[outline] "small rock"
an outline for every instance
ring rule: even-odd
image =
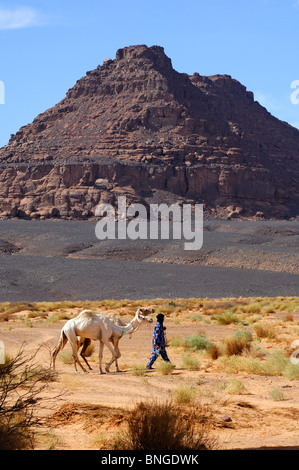
[[[96,180],[94,184],[95,184],[95,186],[99,188],[103,188],[105,189],[110,186],[108,179],[104,179],[100,178]]]
[[[232,422],[232,419],[227,415],[223,415],[225,416],[221,416],[220,419],[221,420],[225,422]]]

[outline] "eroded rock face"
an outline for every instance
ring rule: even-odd
[[[0,216],[35,218],[57,217],[70,218],[83,218],[92,217],[99,202],[116,203],[118,195],[126,195],[128,203],[172,200],[204,203],[207,214],[223,217],[262,217],[286,218],[298,216],[299,203],[298,177],[299,163],[299,131],[275,118],[254,100],[253,94],[237,81],[226,75],[204,77],[196,73],[190,76],[176,72],[162,47],[148,47],[143,45],[124,48],[117,51],[115,60],[106,59],[103,64],[80,79],[61,102],[38,116],[32,123],[21,128],[0,151]]]

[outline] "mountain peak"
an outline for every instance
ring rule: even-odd
[[[125,47],[120,49],[116,52],[116,60],[129,60],[127,61],[138,59],[147,59],[151,61],[156,65],[167,68],[172,68],[171,58],[167,57],[164,51],[164,48],[156,45],[149,47],[145,45],[138,45],[134,46]]]
[[[27,172],[36,165],[47,163],[55,174],[57,188],[79,187],[88,192],[98,178],[108,179],[110,191],[106,191],[109,200],[126,187],[134,200],[151,197],[157,191],[165,191],[178,197],[204,203],[219,213],[218,207],[233,205],[244,208],[241,212],[245,214],[257,211],[272,217],[297,215],[298,208],[299,131],[274,117],[255,101],[252,93],[243,85],[228,75],[202,76],[195,72],[192,76],[175,71],[163,48],[159,46],[134,45],[117,50],[115,60],[107,59],[94,70],[87,72],[67,93],[63,100],[35,118],[33,122],[21,128],[0,151],[0,164],[6,168],[23,165]],[[8,174],[5,187],[10,188],[13,172]],[[71,172],[65,169],[68,164],[77,165]],[[55,173],[59,166],[63,175],[62,179]],[[95,187],[94,191],[101,199],[101,190]],[[61,216],[72,212],[58,210]],[[87,213],[93,213],[92,208],[88,206]],[[94,169],[85,169],[92,164]],[[136,172],[137,165],[141,173]],[[76,175],[81,175],[77,182]]]

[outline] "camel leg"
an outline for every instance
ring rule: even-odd
[[[89,338],[85,338],[83,345],[83,347],[81,351],[80,355],[85,362],[89,369],[92,370],[92,369],[87,360],[85,354],[85,352],[88,347],[91,343],[91,340]]]
[[[79,360],[78,354],[79,344],[80,344],[77,337],[75,332],[73,330],[69,329],[70,330],[65,331],[65,335],[66,335],[71,345],[72,349],[72,355],[74,360],[74,364],[76,372],[78,372],[77,368],[77,364],[80,366],[83,371],[83,372],[87,372],[85,368],[82,365]]]
[[[118,366],[118,360],[121,356],[120,349],[119,351],[118,345],[115,346],[115,350],[117,353],[117,358],[115,360],[115,364],[116,370],[117,372],[121,372]]]
[[[110,373],[109,372],[109,368],[112,363],[117,359],[118,355],[118,354],[112,346],[108,340],[99,339],[100,343],[99,352],[99,366],[100,374],[103,374],[102,366],[103,348],[105,344],[112,354],[112,358],[109,364],[106,364],[105,368],[106,372]]]
[[[57,346],[52,354],[52,360],[53,368],[53,372],[55,372],[55,364],[56,358],[59,352],[59,351],[63,349],[68,340],[64,332],[62,332],[60,338],[59,342]]]
[[[121,356],[121,355],[120,351],[118,347],[119,339],[113,338],[112,339],[112,343],[117,354],[117,358],[115,359],[115,363],[116,371],[119,372],[120,372],[120,370],[118,366],[118,360]]]
[[[106,344],[107,348],[108,347],[112,354],[112,357],[109,363],[106,363],[105,368],[106,372],[109,373],[109,369],[113,362],[117,360],[120,356],[120,353],[117,346],[117,352],[111,345],[108,340],[105,344]]]
[[[78,346],[72,344],[73,355],[72,353],[72,355],[74,360],[74,364],[76,372],[78,372],[77,367],[77,363],[80,366],[83,371],[83,372],[87,372],[86,370],[80,362],[78,356]]]
[[[102,369],[102,364],[103,350],[104,344],[100,339],[99,352],[99,372],[100,374],[104,374],[103,370]]]

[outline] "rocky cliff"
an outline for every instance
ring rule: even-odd
[[[61,102],[36,117],[33,122],[21,128],[0,151],[0,217],[46,218],[50,217],[73,218],[86,218],[94,216],[96,207],[101,202],[116,203],[118,195],[126,195],[128,202],[202,202],[209,216],[234,217],[290,218],[299,215],[299,131],[274,117],[254,99],[253,94],[237,81],[227,75],[202,76],[195,72],[192,76],[176,72],[162,47],[129,46],[117,51],[115,60],[106,59],[102,65],[89,72],[72,87]]]

